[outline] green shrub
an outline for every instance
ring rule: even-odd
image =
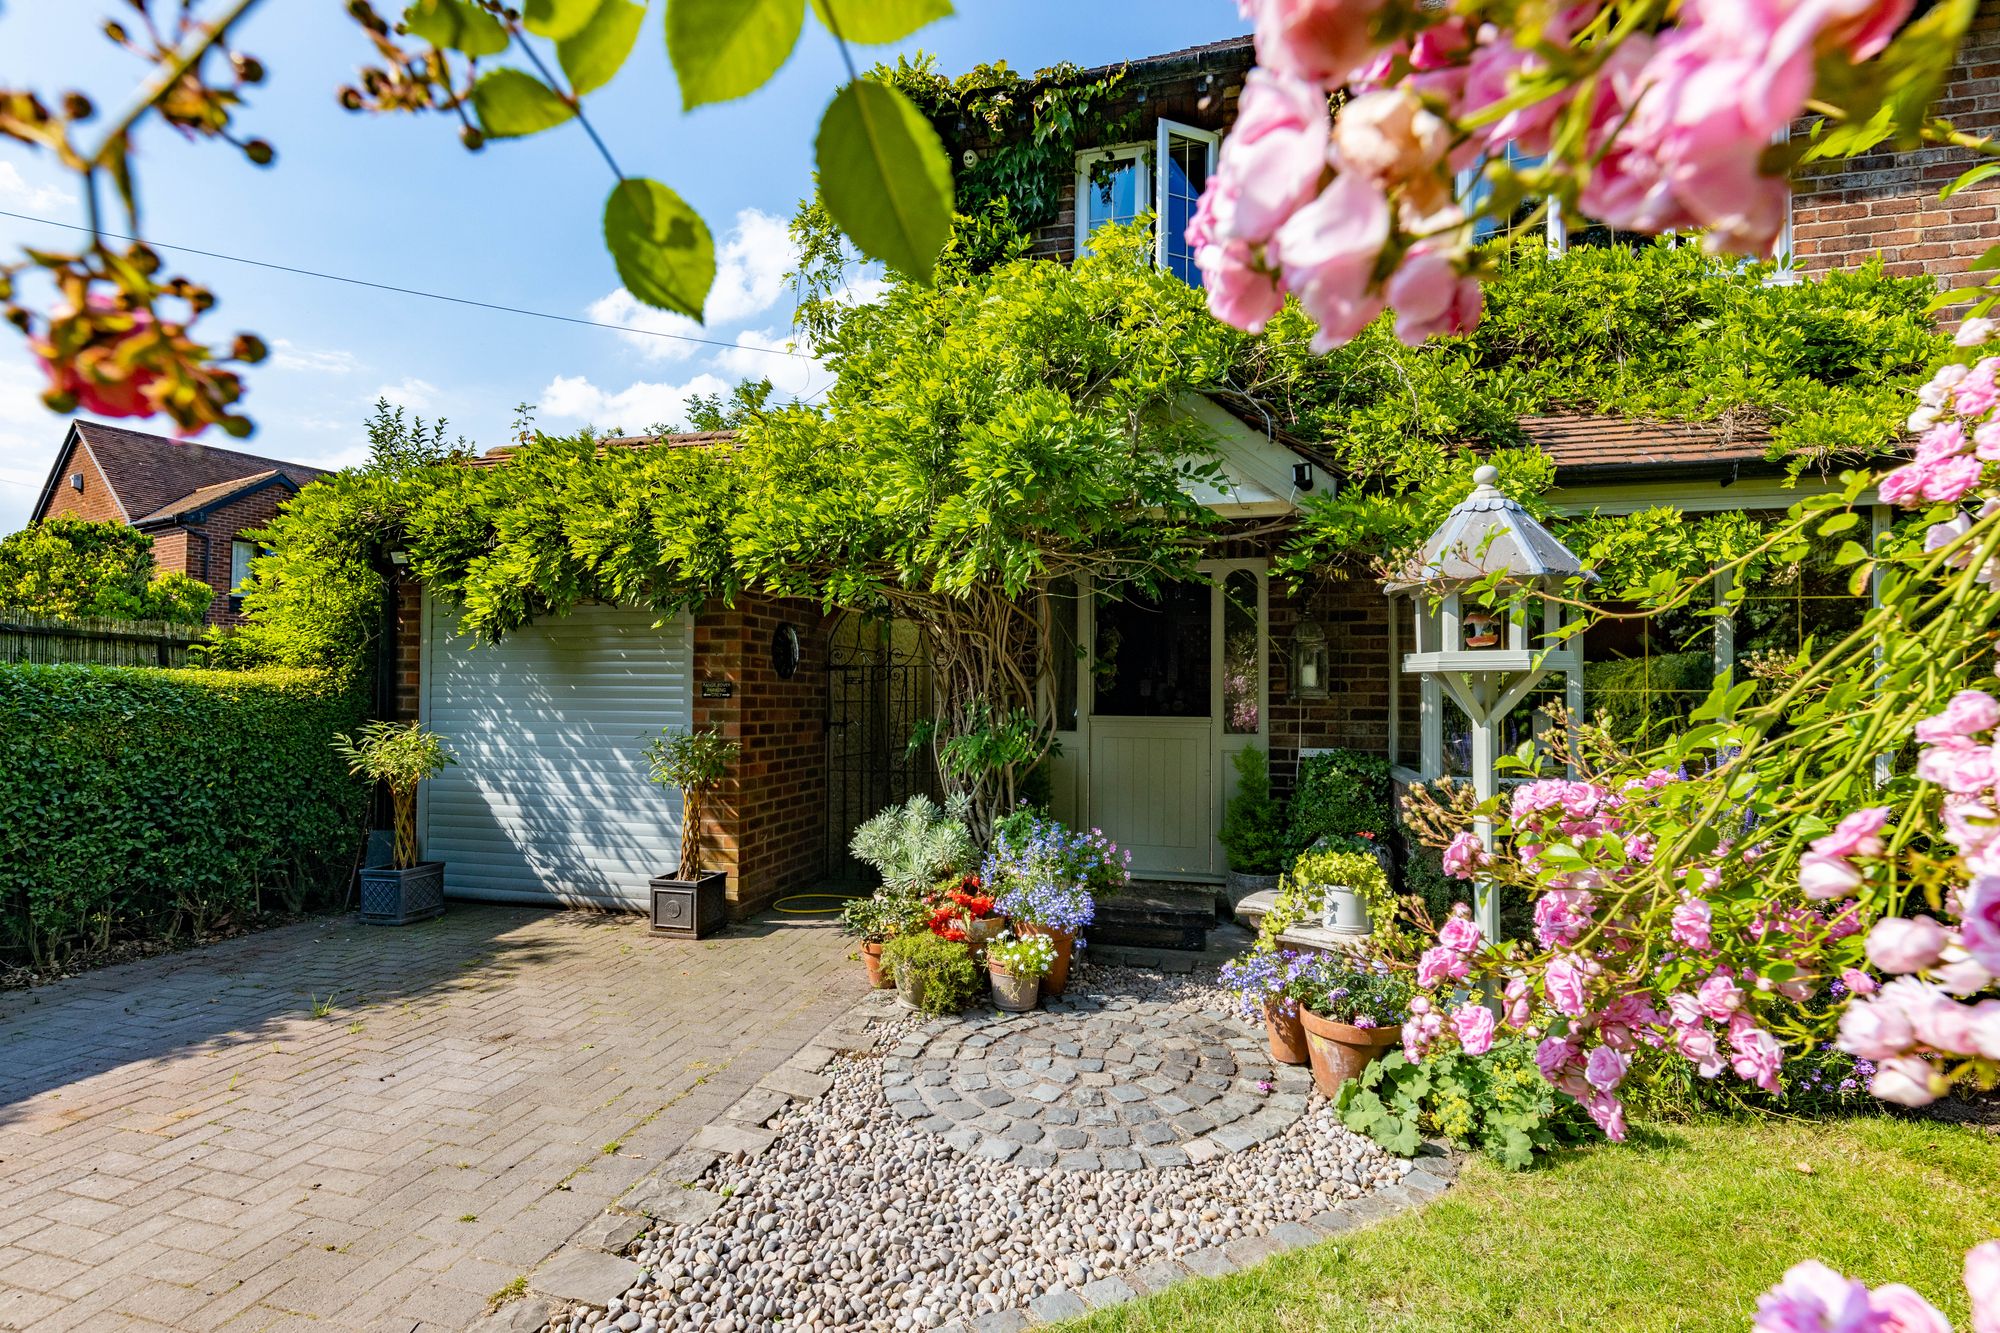
[[[927,929],[894,936],[883,946],[882,963],[900,987],[913,981],[923,987],[919,1005],[926,1014],[941,1015],[957,1014],[969,1005],[978,991],[978,975],[966,944],[946,940]]]
[[[171,937],[271,908],[294,910],[343,893],[361,831],[368,788],[349,777],[330,739],[362,721],[361,697],[327,674],[290,670],[237,673],[111,667],[0,665],[0,893],[0,953],[39,961],[132,938]]]
[[[1284,807],[1273,795],[1265,752],[1250,746],[1236,753],[1233,760],[1238,777],[1238,792],[1228,802],[1218,839],[1226,852],[1230,870],[1250,875],[1275,875],[1282,869],[1286,850]]]
[[[1289,853],[1296,857],[1326,835],[1385,837],[1392,828],[1391,774],[1387,759],[1348,749],[1335,749],[1301,758],[1289,808]]]
[[[1403,1156],[1415,1156],[1426,1132],[1437,1133],[1462,1149],[1477,1148],[1503,1166],[1517,1171],[1531,1165],[1536,1154],[1583,1137],[1587,1122],[1575,1100],[1555,1090],[1540,1074],[1534,1062],[1534,1044],[1525,1038],[1504,1038],[1478,1058],[1458,1049],[1437,1053],[1420,1063],[1413,1063],[1399,1050],[1373,1063],[1341,1087],[1335,1106],[1347,1128],[1367,1134],[1385,1149]]]

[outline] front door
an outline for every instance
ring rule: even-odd
[[[1202,879],[1219,877],[1225,867],[1215,837],[1225,794],[1229,756],[1263,736],[1265,603],[1261,562],[1218,563],[1210,570],[1215,582],[1172,584],[1157,597],[1102,595],[1091,600],[1090,652],[1081,693],[1088,710],[1082,721],[1087,821],[1131,853],[1134,874]]]

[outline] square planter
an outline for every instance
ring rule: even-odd
[[[726,872],[705,872],[692,882],[664,876],[650,880],[650,928],[652,934],[699,940],[727,923]]]
[[[444,861],[427,861],[405,869],[383,866],[363,868],[360,872],[360,918],[367,924],[402,925],[432,919],[444,911]]]

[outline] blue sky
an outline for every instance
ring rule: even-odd
[[[242,449],[319,465],[347,465],[365,453],[359,424],[378,395],[449,422],[483,448],[504,441],[516,402],[538,403],[543,427],[643,426],[679,416],[684,397],[766,372],[791,391],[816,391],[825,374],[807,361],[752,350],[786,343],[791,306],[782,224],[809,187],[812,132],[843,71],[830,39],[812,24],[777,80],[747,100],[682,114],[661,38],[661,0],[655,0],[637,51],[616,82],[588,103],[625,172],[665,180],[702,211],[716,235],[722,265],[706,331],[632,304],[620,287],[598,231],[610,175],[576,126],[469,155],[442,118],[359,118],[340,111],[333,94],[370,50],[335,0],[266,0],[241,29],[240,43],[271,70],[239,123],[277,146],[277,164],[260,171],[224,145],[189,145],[155,124],[141,137],[142,233],[152,240],[553,313],[695,333],[739,346],[703,347],[455,306],[168,252],[168,264],[215,289],[222,301],[207,321],[218,340],[246,328],[273,344],[273,359],[252,371],[246,407],[260,430]],[[961,13],[918,34],[900,49],[930,49],[952,74],[997,58],[1024,72],[1062,60],[1099,65],[1245,32],[1232,0],[959,0]],[[84,89],[103,107],[119,105],[140,74],[137,62],[102,39],[96,23],[121,7],[108,0],[0,0],[0,85]],[[62,437],[63,423],[39,405],[40,379],[14,331],[0,327],[0,533],[20,526]],[[46,158],[0,140],[0,210],[81,222],[81,206]],[[0,252],[73,242],[78,234],[0,217]],[[860,57],[892,56],[897,48],[865,48]]]

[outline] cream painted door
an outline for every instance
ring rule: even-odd
[[[1211,764],[1214,747],[1210,719],[1095,717],[1091,727],[1091,821],[1132,855],[1132,871],[1144,874],[1206,874],[1212,871],[1214,779]]]

